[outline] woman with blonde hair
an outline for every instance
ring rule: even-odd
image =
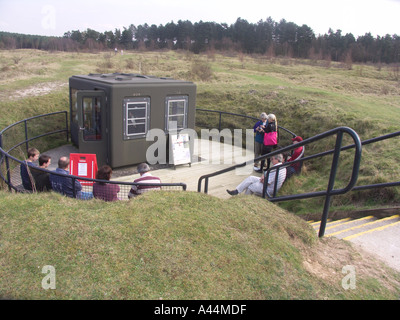
[[[269,114],[267,117],[268,123],[264,130],[263,152],[261,153],[264,155],[269,153],[273,151],[272,150],[276,148],[278,143],[278,126],[276,116],[273,114]],[[260,168],[261,169],[256,172],[263,172],[263,168],[266,160],[262,160]],[[268,170],[270,166],[270,158],[267,158],[267,166],[266,170]]]

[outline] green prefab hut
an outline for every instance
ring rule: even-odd
[[[196,85],[192,82],[134,74],[112,73],[114,74],[94,74],[73,76],[69,79],[70,93],[70,120],[71,140],[79,149],[79,153],[96,154],[98,165],[107,164],[114,168],[136,164],[146,161],[146,150],[154,141],[147,141],[146,137],[150,129],[162,129],[167,136],[172,129],[179,131],[188,128],[194,129],[195,121],[195,111]]]

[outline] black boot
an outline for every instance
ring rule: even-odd
[[[233,196],[236,195],[238,195],[239,191],[238,193],[238,190],[234,189],[236,190],[226,190],[228,193],[229,194]]]

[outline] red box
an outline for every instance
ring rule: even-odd
[[[70,174],[72,175],[79,176],[87,178],[95,179],[98,168],[96,154],[92,154],[70,153]],[[85,181],[79,180],[82,185],[93,185],[93,182],[89,181]]]

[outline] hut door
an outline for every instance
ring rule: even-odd
[[[102,91],[80,91],[77,93],[78,107],[79,139],[79,153],[96,154],[98,164],[101,165],[108,163],[107,137],[106,136],[106,94]]]

